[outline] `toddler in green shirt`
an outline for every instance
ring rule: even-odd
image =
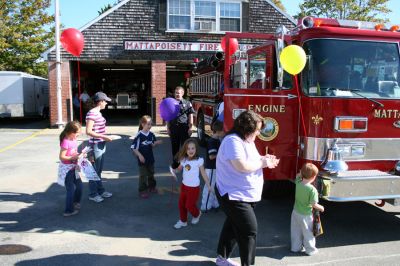
[[[311,163],[305,163],[301,170],[300,175],[295,182],[296,185],[295,200],[294,206],[291,217],[291,252],[299,252],[304,251],[308,255],[314,255],[319,251],[315,246],[316,242],[313,233],[313,219],[312,210],[315,209],[321,212],[324,212],[324,207],[318,203],[318,193],[316,189],[312,184],[316,178],[319,171],[315,165]]]

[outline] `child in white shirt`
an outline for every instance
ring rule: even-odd
[[[199,197],[200,189],[200,184],[199,173],[202,177],[209,190],[212,191],[208,178],[203,165],[204,163],[204,159],[198,156],[198,145],[197,140],[193,138],[189,138],[183,145],[177,155],[177,161],[180,161],[180,164],[176,170],[181,171],[181,169],[183,178],[180,191],[179,204],[180,220],[173,226],[177,229],[187,226],[187,220],[188,212],[193,216],[191,224],[198,224],[201,214],[201,213],[197,207],[197,201]]]

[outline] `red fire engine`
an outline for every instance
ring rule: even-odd
[[[202,142],[219,103],[224,102],[224,126],[226,130],[230,129],[235,118],[244,110],[254,110],[264,118],[265,126],[256,142],[260,154],[270,153],[281,159],[278,167],[264,172],[266,184],[278,184],[280,180],[293,180],[304,162],[312,162],[321,169],[317,186],[322,197],[328,200],[341,202],[377,199],[385,200],[395,204],[400,196],[400,89],[399,47],[400,35],[397,25],[390,28],[367,22],[312,18],[307,17],[299,21],[298,26],[290,31],[281,26],[276,34],[226,33],[226,50],[229,51],[229,38],[237,38],[240,44],[254,45],[250,50],[237,52],[232,56],[222,58],[220,54],[199,63],[197,70],[198,74],[191,78],[189,91],[195,110],[199,138]],[[279,56],[284,47],[291,44],[300,45],[306,53],[306,66],[299,75],[293,76],[283,71],[279,60]]]

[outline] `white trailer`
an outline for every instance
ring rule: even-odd
[[[38,116],[47,117],[49,112],[49,93],[48,80],[38,76],[36,76],[21,72],[7,71],[0,71],[0,117],[15,117]]]

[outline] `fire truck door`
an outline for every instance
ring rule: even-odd
[[[233,120],[244,110],[252,110],[261,115],[265,125],[262,129],[259,136],[256,141],[256,145],[261,155],[270,154],[274,155],[281,159],[278,168],[271,170],[265,170],[264,177],[271,180],[294,179],[297,168],[297,146],[299,130],[299,114],[297,94],[293,84],[292,78],[286,73],[284,77],[284,88],[276,89],[277,84],[273,84],[273,89],[240,89],[242,90],[232,89],[225,92],[224,99],[225,104],[224,113],[225,121],[228,126],[233,124]],[[270,80],[275,81],[275,77],[269,76]],[[265,71],[272,76],[272,71]]]

